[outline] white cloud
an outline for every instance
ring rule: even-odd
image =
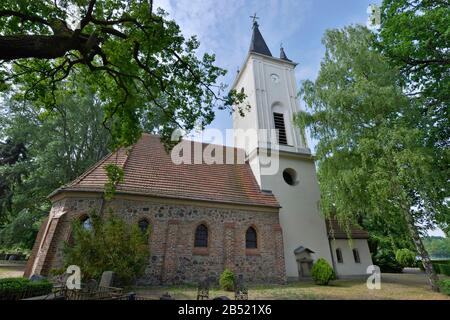
[[[227,82],[231,82],[234,72],[242,63],[250,42],[251,32],[251,21],[249,16],[256,12],[260,18],[261,30],[269,46],[273,51],[279,47],[280,42],[292,35],[301,26],[302,18],[308,11],[311,6],[312,0],[284,0],[234,0],[230,1],[180,0],[157,0],[154,5],[167,11],[170,15],[180,26],[185,36],[197,35],[201,43],[201,52],[216,53],[218,65],[228,69],[230,75],[226,78]],[[273,52],[274,56],[279,52]]]

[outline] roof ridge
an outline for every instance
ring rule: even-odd
[[[210,146],[208,145],[222,147],[227,148],[244,151],[245,153],[245,149],[243,148],[238,147],[234,146],[223,145],[215,143],[210,143],[202,141],[193,140],[189,139],[183,139],[180,141],[198,143],[200,144]],[[161,137],[161,136],[157,134],[143,133],[143,135],[147,135],[151,137]]]
[[[92,165],[82,174],[78,177],[72,181],[66,184],[65,186],[71,186],[82,181],[84,178],[96,169],[102,164],[110,158],[113,154],[117,152],[118,151],[114,151],[109,153],[97,162]]]
[[[111,152],[104,157],[96,163],[87,169],[84,173],[74,180],[67,185],[70,186],[78,183],[85,179],[88,175],[98,168],[108,160],[114,156],[115,154],[116,156],[115,162],[117,163],[117,161],[118,153],[123,149],[125,149],[125,147],[121,147],[116,150]],[[129,154],[125,151],[126,158],[123,165],[122,166],[123,169],[128,158]]]

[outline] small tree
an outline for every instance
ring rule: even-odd
[[[73,239],[72,244],[66,243],[64,251],[65,265],[78,265],[81,269],[82,273],[85,278],[99,278],[103,272],[109,270],[115,272],[118,280],[125,284],[130,283],[144,273],[149,258],[148,233],[143,233],[137,225],[129,225],[122,219],[111,213],[105,217],[100,217],[94,214],[90,215],[92,223],[92,228],[84,228],[80,221],[73,222]]]
[[[319,258],[314,264],[311,271],[312,277],[315,283],[319,285],[328,285],[328,283],[332,280],[336,279],[335,273],[333,269],[324,258]]]
[[[226,291],[233,291],[234,287],[235,277],[234,273],[229,269],[227,267],[223,272],[220,277],[219,283],[221,288]]]
[[[415,253],[410,250],[405,248],[406,249],[400,249],[396,251],[395,256],[396,259],[399,264],[403,266],[401,267],[410,267],[415,265],[416,257]]]

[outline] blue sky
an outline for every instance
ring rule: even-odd
[[[292,60],[299,63],[296,70],[297,84],[306,79],[314,80],[317,76],[324,50],[321,40],[325,30],[332,28],[340,28],[352,24],[366,24],[368,16],[367,9],[370,4],[380,4],[382,0],[229,0],[225,1],[205,0],[155,0],[155,5],[166,10],[175,21],[180,25],[185,36],[197,35],[201,43],[200,53],[207,52],[216,54],[217,65],[228,70],[228,74],[220,81],[231,86],[238,68],[244,61],[250,44],[252,23],[249,17],[256,12],[259,17],[260,30],[266,41],[273,55],[278,55],[281,41],[288,56]],[[216,111],[216,118],[209,127],[224,130],[232,127],[231,115],[226,111]],[[443,236],[442,231],[438,230],[429,234]],[[304,108],[304,102],[299,100],[300,108]],[[314,143],[310,141],[310,146],[314,151]]]
[[[282,42],[288,57],[299,64],[296,69],[297,83],[305,79],[314,80],[317,75],[324,52],[324,48],[321,42],[325,30],[332,28],[339,28],[351,24],[365,24],[368,18],[367,9],[370,4],[379,4],[381,0],[232,0],[224,1],[202,0],[156,0],[155,4],[169,12],[171,18],[175,19],[182,29],[185,36],[197,35],[201,43],[200,52],[207,52],[216,54],[217,65],[228,70],[228,74],[220,81],[231,86],[237,70],[243,63],[249,48],[252,24],[249,16],[256,12],[259,17],[260,30],[273,54],[278,56],[280,44]],[[209,127],[224,130],[232,127],[231,115],[226,111],[217,111],[215,120]],[[300,107],[305,106],[300,100]]]

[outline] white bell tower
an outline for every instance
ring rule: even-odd
[[[250,106],[250,110],[245,112],[243,117],[236,111],[233,116],[233,129],[258,129],[277,130],[277,148],[268,154],[279,157],[279,168],[274,174],[264,174],[263,166],[267,163],[267,150],[271,148],[270,140],[263,136],[256,136],[245,143],[245,151],[253,172],[262,190],[272,191],[281,205],[280,214],[280,222],[283,230],[284,252],[287,278],[297,278],[301,274],[307,276],[307,270],[302,270],[302,264],[300,256],[293,252],[300,247],[311,250],[312,259],[325,258],[332,265],[329,242],[324,217],[320,214],[318,206],[320,195],[316,174],[316,170],[313,157],[301,131],[293,122],[293,115],[299,111],[295,73],[295,68],[297,64],[288,59],[282,47],[280,51],[280,58],[273,57],[259,30],[258,24],[254,17],[253,28],[253,34],[249,52],[244,63],[235,80],[232,89],[245,93],[248,99],[243,103]]]

